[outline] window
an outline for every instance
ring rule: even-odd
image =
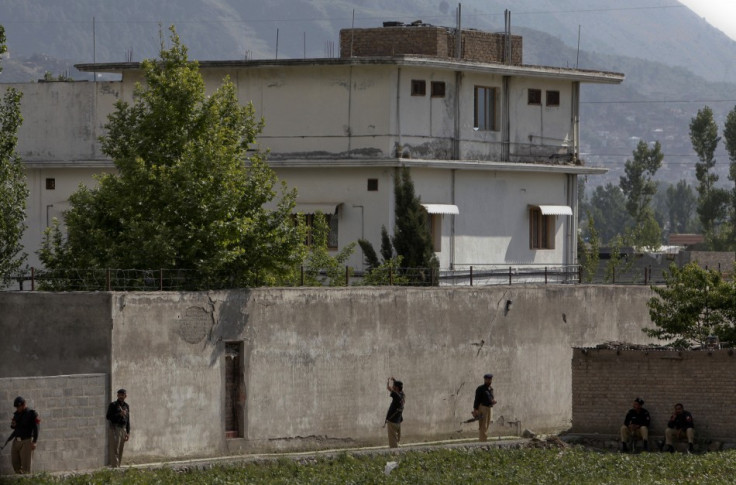
[[[560,92],[558,91],[546,91],[546,105],[549,106],[559,106],[560,104]]]
[[[541,89],[528,89],[528,104],[531,105],[541,105],[542,101],[542,93]]]
[[[378,191],[378,179],[372,178],[367,180],[367,190],[370,191]]]
[[[445,97],[445,82],[442,82],[434,81],[432,82],[431,83],[431,96],[434,97]]]
[[[327,241],[327,245],[328,249],[338,249],[338,216],[335,214],[324,214],[325,220],[329,230]],[[312,228],[314,227],[315,218],[315,214],[304,214],[304,219],[307,230],[307,233],[305,243],[308,247],[314,244],[312,232]],[[296,224],[298,214],[293,215],[295,224]]]
[[[530,249],[554,249],[554,241],[556,218],[554,215],[544,215],[539,207],[532,207],[529,209],[530,227]]]
[[[441,252],[442,221],[442,214],[427,214],[427,225],[429,233],[430,234],[434,252]]]
[[[55,178],[46,178],[45,182],[46,186],[46,190],[55,190]]]
[[[474,128],[483,131],[497,131],[496,120],[496,101],[497,89],[489,87],[475,86],[474,91]]]
[[[426,81],[422,80],[411,80],[411,96],[424,96],[426,93]]]

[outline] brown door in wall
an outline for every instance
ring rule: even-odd
[[[225,430],[227,438],[236,438],[242,436],[240,431],[241,427],[240,421],[242,416],[242,407],[244,404],[240,398],[242,392],[242,373],[241,362],[242,358],[241,343],[237,342],[225,343],[225,388],[226,392],[225,407]]]

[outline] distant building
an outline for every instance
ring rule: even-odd
[[[331,229],[330,246],[336,250],[362,237],[380,246],[381,225],[392,231],[394,224],[393,183],[397,167],[410,167],[416,190],[428,212],[434,245],[442,269],[528,265],[569,265],[576,264],[577,176],[605,173],[605,169],[586,167],[580,156],[579,98],[582,83],[621,84],[624,74],[522,64],[522,37],[468,30],[413,24],[387,23],[387,27],[341,30],[340,58],[199,61],[208,91],[214,90],[226,75],[231,78],[243,103],[251,102],[267,123],[255,147],[270,151],[268,161],[279,177],[298,190],[298,210],[307,214],[320,210],[328,215]],[[19,150],[26,164],[30,189],[26,250],[31,254],[40,247],[43,230],[67,208],[68,197],[80,183],[93,184],[92,173],[115,170],[112,162],[103,155],[97,139],[116,100],[131,101],[135,83],[143,80],[140,62],[76,65],[81,71],[122,74],[121,82],[22,84],[24,124],[19,134]],[[363,258],[358,250],[348,263],[360,270]]]

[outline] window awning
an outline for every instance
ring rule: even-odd
[[[292,212],[298,213],[309,214],[313,214],[319,211],[325,214],[336,214],[338,209],[341,204],[340,202],[317,202],[315,203],[297,203],[294,208]]]
[[[573,214],[572,208],[570,206],[558,205],[537,205],[543,215],[565,215],[572,216]]]
[[[421,204],[429,214],[450,214],[455,215],[459,214],[459,210],[457,205],[447,204]]]

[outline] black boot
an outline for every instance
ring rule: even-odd
[[[626,452],[628,451],[628,447],[626,443],[626,442],[621,442],[621,452]]]
[[[649,450],[648,441],[644,440],[643,443],[643,451],[644,451],[648,452]]]
[[[667,451],[671,453],[674,453],[675,451],[674,446],[672,445],[666,445],[665,447],[665,451]]]
[[[688,451],[689,453],[693,453],[694,451],[694,447],[693,443],[688,443]]]

